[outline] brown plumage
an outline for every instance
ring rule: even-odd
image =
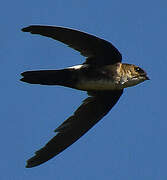
[[[78,109],[63,123],[54,131],[57,133],[45,146],[36,152],[34,156],[27,161],[27,167],[30,168],[41,164],[47,161],[61,152],[72,144],[90,129],[94,125],[110,111],[110,110],[116,103],[122,94],[124,88],[138,84],[148,79],[146,72],[137,66],[128,64],[121,64],[122,57],[119,51],[109,42],[92,35],[86,33],[71,29],[60,27],[44,26],[34,25],[21,29],[25,32],[30,32],[33,34],[38,34],[52,38],[59,41],[80,52],[84,56],[86,57],[86,61],[81,65],[71,67],[60,70],[49,70],[27,71],[22,73],[23,78],[20,80],[31,84],[52,85],[59,85],[82,90],[88,92],[89,97],[85,99]]]

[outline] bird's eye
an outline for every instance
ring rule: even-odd
[[[144,73],[144,72],[141,68],[137,67],[135,67],[135,71],[139,73]]]

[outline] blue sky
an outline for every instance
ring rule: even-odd
[[[0,132],[1,144],[0,157],[1,161],[0,166],[1,171],[0,175],[0,179],[13,180],[39,180],[51,179],[62,180],[67,179],[74,180],[97,179],[95,180],[107,179],[122,180],[126,179],[131,180],[167,180],[166,164],[167,160],[167,151],[166,90],[167,89],[166,80],[167,55],[166,50],[167,15],[166,11],[167,3],[165,0],[146,0],[134,1],[130,0],[104,1],[75,0],[37,1],[32,0],[26,1],[17,0],[13,1],[6,0],[1,3],[1,9],[0,13],[1,21],[1,46],[0,57],[1,61],[0,72],[1,91],[0,96],[0,102],[1,128]],[[56,41],[43,37],[21,32],[20,29],[31,24],[39,24],[63,26],[78,29],[95,35],[105,39],[113,43],[123,55],[123,62],[132,63],[140,66],[146,70],[151,80],[143,83],[135,87],[127,89],[115,107],[111,110],[109,114],[96,125],[85,135],[78,141],[62,153],[46,163],[38,167],[29,169],[25,169],[25,162],[54,135],[54,129],[64,121],[68,116],[72,114],[77,107],[87,95],[83,92],[62,87],[54,87],[35,85],[30,85],[19,81],[21,72],[28,70],[45,69],[57,69],[82,63],[85,60],[75,51]]]

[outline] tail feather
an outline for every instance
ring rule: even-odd
[[[63,69],[65,70],[47,70],[31,71],[27,71],[20,74],[24,77],[20,79],[21,81],[26,82],[32,84],[50,85],[56,85],[71,86],[73,83],[73,79],[72,77],[73,73],[69,70]]]

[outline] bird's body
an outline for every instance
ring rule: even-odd
[[[148,79],[146,72],[137,66],[130,64],[121,63],[122,57],[118,50],[109,42],[86,33],[62,27],[40,26],[31,26],[21,29],[25,32],[30,32],[33,34],[39,34],[53,38],[66,44],[78,51],[83,55],[87,57],[84,64],[74,66],[59,70],[49,70],[27,71],[22,73],[23,78],[20,80],[31,84],[52,85],[58,85],[72,88],[89,92],[88,93],[89,97],[83,101],[83,103],[75,112],[72,116],[71,116],[55,130],[58,134],[41,149],[35,153],[37,154],[27,161],[27,167],[33,167],[41,164],[45,162],[61,152],[77,140],[104,116],[105,116],[116,103],[122,94],[124,88],[134,86]]]
[[[51,85],[59,85],[81,90],[86,91],[102,91],[117,90],[121,90],[128,87],[133,86],[145,80],[143,79],[140,80],[135,78],[133,80],[132,76],[133,77],[132,71],[133,72],[136,66],[129,64],[115,63],[117,64],[112,65],[108,65],[100,67],[96,67],[87,64],[74,66],[65,69],[59,70],[47,70],[33,71],[29,71],[22,73],[23,76],[22,81],[28,82],[32,84]],[[128,66],[129,72],[126,71],[126,70]]]

